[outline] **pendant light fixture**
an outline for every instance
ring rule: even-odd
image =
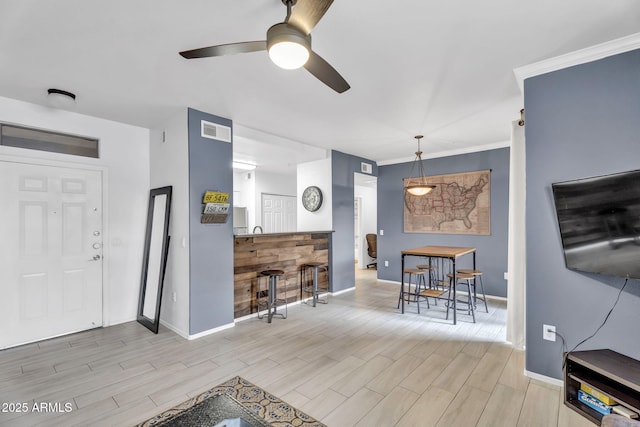
[[[422,156],[422,152],[420,148],[420,142],[424,135],[416,135],[415,138],[418,142],[418,149],[415,153],[416,156],[411,171],[410,178],[406,180],[405,191],[414,196],[424,196],[431,192],[436,186],[427,184],[426,178],[424,172]],[[413,173],[417,164],[418,176],[413,179]]]

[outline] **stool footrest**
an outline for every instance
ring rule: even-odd
[[[419,295],[425,297],[431,297],[436,298],[442,296],[445,292],[445,291],[434,289],[428,289],[420,292]]]

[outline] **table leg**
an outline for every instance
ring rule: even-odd
[[[404,314],[404,307],[405,303],[404,292],[404,280],[405,254],[402,254],[401,259],[401,290],[400,294],[401,298],[401,313]]]
[[[457,299],[456,292],[457,279],[456,262],[455,258],[452,258],[453,280],[452,284],[453,288],[453,325],[456,325],[457,320],[456,316],[457,312],[456,299]]]
[[[477,289],[477,276],[478,275],[474,274],[473,279],[474,283],[473,296],[473,300],[474,308],[476,308],[477,294],[476,295]],[[473,269],[475,272],[476,268],[476,252],[473,252]]]

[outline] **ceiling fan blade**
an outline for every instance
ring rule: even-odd
[[[304,67],[304,68],[321,81],[334,90],[339,93],[343,93],[351,87],[344,79],[331,65],[318,55],[312,51],[308,60]]]
[[[308,35],[317,24],[326,12],[333,2],[333,0],[297,0],[290,17],[287,23],[299,29]]]
[[[212,57],[259,51],[266,50],[266,41],[251,41],[249,42],[241,42],[207,47],[184,51],[180,52],[180,55],[188,59]]]

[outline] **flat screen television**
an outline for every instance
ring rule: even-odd
[[[562,182],[552,184],[553,194],[566,265],[570,269],[613,276],[640,278],[640,170],[626,172]]]

